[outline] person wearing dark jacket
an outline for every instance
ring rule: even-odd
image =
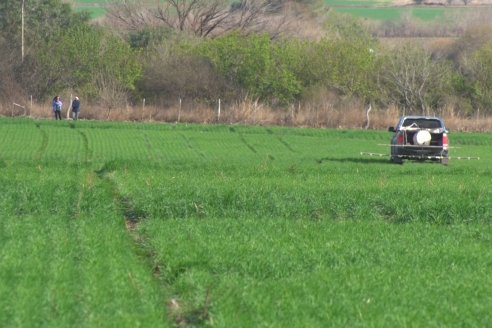
[[[77,120],[79,116],[80,110],[80,101],[79,97],[76,96],[72,102],[71,108],[72,107],[73,120]]]

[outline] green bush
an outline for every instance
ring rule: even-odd
[[[491,108],[492,104],[492,44],[488,43],[479,49],[473,54],[472,59],[472,70],[474,74],[475,78],[475,83],[474,83],[477,99],[479,103],[478,106],[488,112],[492,112]]]
[[[235,33],[225,37],[205,42],[195,48],[195,53],[209,59],[220,74],[224,76],[228,82],[245,89],[251,97],[269,101],[284,103],[293,100],[301,94],[301,84],[289,66],[286,60],[288,54],[280,43],[274,43],[268,35],[251,35],[245,36]]]
[[[23,67],[24,79],[37,96],[41,97],[49,93],[53,93],[68,89],[77,90],[86,97],[98,98],[100,93],[106,88],[114,88],[124,91],[134,90],[136,81],[141,77],[141,67],[137,60],[137,52],[131,48],[126,42],[100,29],[86,25],[81,25],[60,32],[54,37],[39,47],[34,55],[29,57]],[[36,74],[30,74],[34,70]]]
[[[305,55],[306,64],[303,65],[299,74],[306,86],[315,85],[320,85],[346,95],[354,95],[366,99],[374,98],[376,92],[375,79],[376,75],[377,59],[372,46],[364,41],[345,40],[347,39],[335,40],[325,39],[316,43],[307,44],[308,51]]]

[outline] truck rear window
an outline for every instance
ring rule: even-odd
[[[432,129],[441,128],[441,122],[438,120],[432,119],[412,118],[409,118],[405,119],[402,125],[404,127],[412,127],[428,129]]]

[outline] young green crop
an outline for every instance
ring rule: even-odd
[[[0,326],[24,325],[73,326],[170,326],[174,325],[255,326],[483,326],[490,321],[492,284],[489,272],[492,199],[490,160],[491,135],[450,133],[451,156],[480,155],[481,161],[450,161],[450,165],[410,162],[400,165],[390,164],[388,158],[366,158],[359,155],[361,151],[389,153],[389,134],[381,131],[354,131],[260,127],[109,123],[84,121],[66,122],[0,119]]]
[[[13,166],[8,163],[3,167],[0,179],[0,326],[105,326],[109,323],[120,326],[166,326],[166,300],[158,284],[151,276],[151,268],[135,253],[136,246],[127,232],[124,220],[115,205],[111,186],[83,167],[61,164],[57,161],[39,163],[34,162],[30,165],[20,162]]]
[[[357,1],[335,0],[325,0],[326,4],[338,12],[352,15],[360,18],[381,21],[398,21],[406,17],[411,17],[419,19],[426,22],[439,22],[443,23],[447,20],[452,19],[456,16],[471,14],[484,9],[471,6],[466,8],[456,7],[443,7],[419,6],[396,6],[390,2],[386,1]]]
[[[485,266],[492,258],[489,248],[491,226],[439,226],[426,224],[392,225],[381,222],[343,222],[273,219],[260,219],[255,217],[250,219],[166,220],[147,220],[142,227],[142,232],[151,242],[166,270],[165,275],[170,281],[179,300],[203,311],[208,296],[212,301],[210,310],[213,324],[220,327],[237,326],[269,326],[274,327],[297,326],[333,327],[346,326],[440,326],[485,325],[490,319],[490,297],[492,280]]]

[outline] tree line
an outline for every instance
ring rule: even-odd
[[[354,18],[336,13],[315,0],[294,1],[240,0],[232,3],[222,0],[165,0],[159,4],[128,0],[109,7],[105,20],[93,22],[86,13],[74,12],[70,5],[59,0],[24,0],[24,11],[19,2],[7,1],[0,2],[0,101],[6,104],[30,94],[41,102],[59,93],[69,91],[82,96],[86,101],[113,108],[138,103],[143,99],[165,108],[180,99],[189,99],[207,105],[221,98],[224,102],[248,98],[282,110],[291,105],[307,101],[336,102],[351,99],[383,109],[394,105],[407,113],[427,114],[447,108],[465,115],[492,112],[492,27],[483,22],[472,25],[453,38],[432,40],[406,37],[402,40],[383,41],[381,27],[376,28]]]

